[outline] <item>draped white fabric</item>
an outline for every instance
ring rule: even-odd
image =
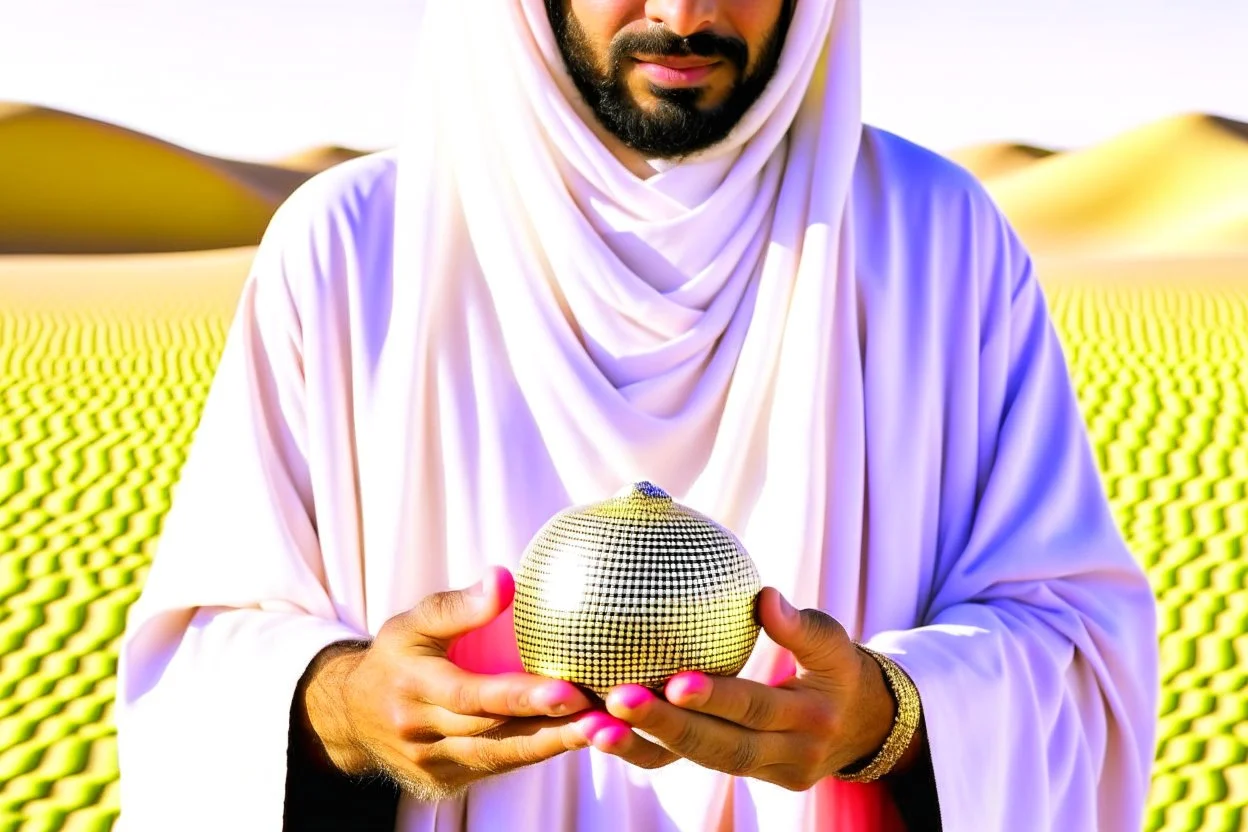
[[[647,478],[738,532],[767,581],[800,605],[823,608],[909,669],[922,693],[946,829],[1136,829],[1148,780],[1156,676],[1152,595],[1112,524],[1030,261],[989,200],[963,170],[860,122],[857,0],[799,0],[776,78],[725,143],[643,180],[629,172],[598,141],[565,74],[540,0],[426,3],[410,138],[400,152],[349,163],[309,183],[274,219],[249,281],[143,595],[130,614],[118,701],[123,807],[126,828],[280,828],[289,699],[302,669],[323,644],[368,633],[430,592],[473,583],[488,564],[514,565],[530,537],[552,513]],[[735,829],[794,829],[819,822],[818,789],[802,795],[678,763],[652,774],[590,750],[482,782],[457,801],[401,804],[399,830],[705,829],[718,823],[729,789]],[[771,645],[763,643],[747,673],[763,679]]]

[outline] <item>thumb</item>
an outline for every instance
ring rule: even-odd
[[[403,615],[404,632],[413,643],[432,643],[444,649],[457,637],[486,625],[504,611],[512,602],[515,590],[514,580],[509,571],[501,567],[490,567],[478,583],[466,589],[436,593],[423,599],[412,609]]]
[[[760,621],[768,636],[780,646],[790,651],[800,667],[808,671],[824,673],[840,672],[851,661],[851,667],[857,668],[859,660],[852,641],[843,627],[837,620],[819,610],[813,609],[796,610],[775,588],[767,587],[761,591],[758,604]]]

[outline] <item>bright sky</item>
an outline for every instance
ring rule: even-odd
[[[0,0],[0,98],[61,108],[128,126],[201,151],[242,158],[271,159],[314,144],[335,143],[375,149],[397,140],[403,72],[410,48],[413,0]],[[1067,147],[1089,144],[1143,123],[1180,112],[1203,111],[1248,120],[1248,0],[864,0],[864,115],[867,120],[940,151],[980,141],[1007,139]]]

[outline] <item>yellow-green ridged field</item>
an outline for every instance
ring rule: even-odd
[[[65,274],[73,262],[60,260],[53,269],[20,274],[0,261],[0,830],[108,829],[117,814],[115,742],[112,715],[117,649],[127,607],[137,596],[223,341],[238,283],[170,273],[164,282],[149,280],[128,301]],[[1148,570],[1160,605],[1163,694],[1157,768],[1146,829],[1230,831],[1248,828],[1248,598],[1244,547],[1248,532],[1248,274],[1243,282],[1179,280],[1056,281],[1047,291],[1116,514],[1131,547]],[[172,259],[135,262],[138,270],[177,269]],[[230,276],[245,272],[245,253],[225,265]],[[39,291],[18,291],[18,280],[46,280]]]

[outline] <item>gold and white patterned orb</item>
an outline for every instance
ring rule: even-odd
[[[563,510],[544,525],[528,545],[517,570],[514,609],[515,634],[524,668],[530,672],[579,684],[601,696],[616,685],[632,683],[656,689],[678,672],[696,670],[715,675],[736,675],[746,663],[760,632],[753,607],[761,586],[756,567],[736,536],[709,518],[678,503],[658,487],[643,481],[610,500]]]

